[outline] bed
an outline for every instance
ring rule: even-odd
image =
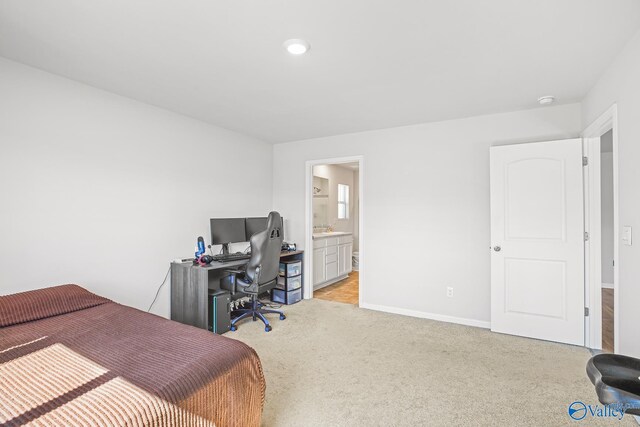
[[[83,426],[87,425],[168,426],[259,426],[264,402],[265,384],[260,361],[254,350],[241,342],[124,306],[91,293],[76,285],[65,285],[0,297],[0,425]]]

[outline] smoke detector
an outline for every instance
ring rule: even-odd
[[[557,99],[553,96],[544,96],[537,99],[539,104],[544,106],[553,104],[556,100]]]

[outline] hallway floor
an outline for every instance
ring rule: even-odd
[[[602,291],[602,348],[604,352],[614,353],[614,290],[603,288]]]
[[[352,271],[348,277],[336,283],[314,291],[313,296],[315,298],[331,301],[358,305],[359,301],[359,271]]]

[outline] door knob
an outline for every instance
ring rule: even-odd
[[[493,250],[497,252],[501,251],[501,247],[499,246],[494,246]]]

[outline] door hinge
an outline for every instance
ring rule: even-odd
[[[583,162],[582,160],[583,166],[587,166],[588,164],[588,157],[584,156],[583,157]]]
[[[584,316],[587,317],[589,316],[589,309],[590,308],[586,307],[584,309]]]
[[[587,241],[589,240],[589,232],[586,232],[585,230],[584,235],[584,240]]]

